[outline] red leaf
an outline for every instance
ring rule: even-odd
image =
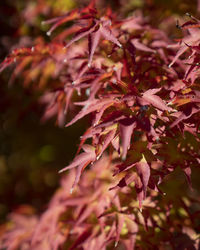
[[[200,28],[200,23],[198,23],[193,21],[189,21],[187,22],[182,25],[181,26],[182,29],[187,29],[196,28]]]
[[[172,128],[179,124],[180,122],[191,117],[192,115],[200,111],[200,110],[193,107],[192,110],[189,115],[185,115],[182,111],[181,115],[179,111],[178,114],[180,114],[178,118],[170,125],[170,128]]]
[[[50,36],[53,31],[58,27],[64,23],[68,22],[69,21],[73,20],[79,16],[78,12],[76,11],[78,10],[75,10],[70,13],[68,13],[60,17],[58,17],[42,22],[42,24],[48,24],[55,23],[47,33],[48,36]]]
[[[135,181],[136,178],[134,174],[127,173],[118,183],[117,185],[110,188],[109,190],[112,190],[117,188],[118,187],[122,188],[128,186],[131,182]],[[129,166],[125,169],[126,170],[133,167],[136,164],[133,164]],[[113,175],[115,175],[123,171],[124,169],[122,170],[120,170]],[[123,167],[125,168],[125,166]]]
[[[76,34],[72,40],[66,45],[66,49],[68,47],[73,43],[77,41],[85,36],[86,36],[93,32],[98,24],[98,22],[95,23],[88,27],[80,29]]]
[[[89,236],[90,236],[92,232],[92,228],[89,228],[85,230],[77,239],[69,249],[70,250],[74,250],[78,249],[78,248],[82,243],[86,241]]]
[[[131,138],[133,131],[136,126],[136,123],[134,119],[131,124],[127,125],[125,125],[121,123],[120,123],[119,127],[120,125],[120,131],[122,143],[122,160],[125,160],[126,158],[127,152],[130,146]]]
[[[139,50],[146,52],[148,52],[155,53],[156,51],[139,42],[139,39],[132,39],[131,42],[135,47],[136,48]]]
[[[88,144],[84,144],[83,146],[82,144],[82,148],[86,153],[90,153],[93,152],[94,148],[90,145]]]
[[[119,136],[117,135],[114,139],[113,137],[112,144],[114,148],[118,153],[120,156],[120,149]]]
[[[167,110],[168,111],[172,110],[172,108],[168,107],[159,96],[152,94],[156,92],[154,91],[158,91],[161,89],[157,90],[159,89],[150,89],[152,90],[148,90],[144,93],[143,94],[142,99],[143,99],[150,104],[151,104],[155,107],[163,111]]]
[[[136,168],[139,175],[142,183],[143,195],[141,196],[142,198],[142,200],[144,200],[146,196],[146,192],[150,176],[150,168],[147,162],[146,161],[145,157],[143,156],[142,160],[136,164]],[[140,208],[142,204],[141,205],[141,200],[139,200],[140,204]]]
[[[68,110],[72,95],[74,90],[71,88],[66,90],[65,89],[66,94],[65,103],[64,114],[66,115]]]
[[[113,35],[111,31],[108,27],[103,27],[103,25],[100,29],[100,31],[102,35],[105,39],[110,41],[114,43],[120,47],[121,48],[122,46],[115,36]]]
[[[114,129],[112,130],[106,134],[105,138],[104,139],[102,148],[98,156],[96,157],[99,158],[101,156],[106,149],[113,139],[115,135],[116,131],[116,129]]]
[[[94,104],[91,103],[88,108],[86,105],[70,122],[66,125],[66,127],[70,126],[74,123],[88,114],[92,112],[100,110],[105,104],[109,105],[113,103],[113,100],[107,99],[103,100],[105,101],[102,100],[98,101],[94,101],[93,100]],[[86,103],[88,102],[84,103],[87,105]],[[76,104],[81,104],[79,103],[78,103]],[[82,104],[84,105],[83,102]]]
[[[96,159],[96,156],[95,151],[93,147],[89,145],[85,145],[85,150],[87,150],[86,152],[82,153],[74,158],[74,159],[71,164],[64,168],[59,171],[59,173],[63,173],[62,172],[73,168],[86,163],[88,162],[88,164]],[[89,151],[89,147],[91,148]],[[86,148],[87,146],[87,149]]]
[[[183,170],[187,179],[188,183],[190,188],[192,189],[191,175],[191,167],[187,166],[189,167],[184,168]]]
[[[178,59],[184,52],[188,49],[186,45],[183,45],[178,51],[176,55],[172,61],[169,65],[168,67],[171,67]]]
[[[100,38],[101,35],[100,30],[97,30],[97,31],[89,35],[89,54],[88,67],[92,66],[91,65],[92,59],[95,51],[98,45]]]
[[[126,242],[127,250],[131,250],[135,249],[134,247],[135,245],[136,237],[138,230],[138,226],[132,217],[129,215],[130,216],[126,216],[126,224],[128,229],[129,235],[130,235],[128,240]]]
[[[120,238],[120,234],[124,223],[124,215],[119,213],[117,215],[117,219],[116,232],[116,236],[115,247],[116,247],[118,243]]]

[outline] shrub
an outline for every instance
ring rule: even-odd
[[[172,43],[165,32],[150,25],[140,12],[124,19],[119,19],[109,8],[100,13],[92,1],[87,7],[73,10],[62,16],[45,21],[44,25],[52,25],[47,33],[48,37],[60,29],[51,41],[47,43],[43,38],[38,39],[32,47],[17,48],[1,63],[1,71],[14,64],[14,69],[10,79],[10,85],[18,77],[24,86],[43,93],[39,100],[47,105],[42,120],[55,116],[57,125],[68,127],[86,116],[90,117],[89,125],[82,137],[74,160],[59,172],[71,171],[62,177],[60,189],[53,196],[46,211],[41,216],[35,215],[28,206],[10,215],[10,222],[2,227],[1,245],[6,249],[131,249],[199,249],[199,198],[191,177],[191,172],[198,173],[200,159],[199,154],[200,143],[199,130],[200,93],[199,88],[199,33],[200,21],[189,14],[189,21],[176,25],[186,35],[176,43]],[[183,173],[191,190],[186,189]],[[68,113],[75,115],[72,119],[67,120]],[[67,27],[62,30],[63,23]]]

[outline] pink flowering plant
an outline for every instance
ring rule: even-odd
[[[60,187],[53,196],[45,212],[40,215],[25,211],[11,213],[8,224],[3,225],[0,241],[3,249],[88,249],[92,250],[113,249],[198,249],[199,245],[200,219],[200,198],[197,192],[195,181],[193,186],[192,172],[199,174],[200,152],[200,136],[199,131],[200,119],[200,87],[199,82],[200,20],[188,14],[188,21],[176,24],[183,33],[183,37],[174,43],[165,32],[150,25],[139,11],[129,17],[121,19],[109,8],[102,12],[95,8],[95,1],[91,1],[87,7],[73,10],[61,16],[43,22],[43,25],[51,25],[47,35],[53,38],[48,43],[41,38],[36,40],[31,47],[26,47],[14,50],[2,63],[0,67],[1,72],[14,64],[14,68],[9,83],[13,85],[16,79],[20,78],[23,86],[43,93],[38,102],[45,104],[43,121],[56,116],[56,125],[68,127],[85,117],[89,117],[87,129],[81,137],[77,153],[71,163],[59,171],[62,175]],[[181,181],[172,180],[181,177]],[[62,28],[65,23],[67,28]]]

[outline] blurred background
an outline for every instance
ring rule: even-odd
[[[41,104],[38,104],[38,97],[42,94],[38,91],[32,91],[30,87],[24,88],[17,78],[11,87],[8,83],[12,68],[4,71],[0,75],[0,187],[0,223],[4,222],[8,213],[18,208],[19,205],[28,204],[34,207],[37,213],[39,213],[45,210],[47,203],[59,184],[59,176],[58,171],[69,163],[72,159],[76,151],[80,136],[84,132],[87,122],[83,120],[68,128],[62,128],[55,125],[55,118],[41,123],[41,118],[44,108]],[[14,1],[10,0],[5,0],[0,2],[0,63],[14,49],[21,46],[29,46],[36,37],[42,37],[46,42],[50,39],[46,34],[49,27],[40,25],[42,21],[61,15],[76,7],[80,8],[88,4],[89,1],[83,0],[78,1],[70,0],[18,0]],[[161,0],[102,0],[97,2],[97,6],[102,10],[109,6],[121,17],[125,17],[130,15],[136,10],[140,9],[148,17],[148,21],[154,26],[165,30],[171,39],[177,38],[181,35],[179,30],[176,27],[176,20],[186,18],[184,13],[188,12],[198,17],[199,15],[197,1],[193,0],[175,0],[171,1]],[[166,187],[173,195],[174,189],[180,188],[183,184],[185,187],[185,180],[181,173],[182,178],[179,182],[175,182],[173,186]],[[192,176],[197,189],[199,189],[197,173]],[[181,174],[178,169],[171,178],[175,178]],[[164,21],[168,18],[168,22]]]

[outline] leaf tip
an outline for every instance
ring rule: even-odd
[[[50,36],[51,34],[51,32],[49,30],[46,34],[48,35],[46,36]]]
[[[72,194],[74,189],[75,188],[71,188],[70,190],[70,194]]]
[[[115,241],[114,247],[116,248],[118,244],[118,241]]]
[[[126,155],[123,155],[122,157],[122,161],[125,161],[126,159]]]
[[[98,155],[96,158],[96,160],[100,160],[99,159],[101,155]]]

